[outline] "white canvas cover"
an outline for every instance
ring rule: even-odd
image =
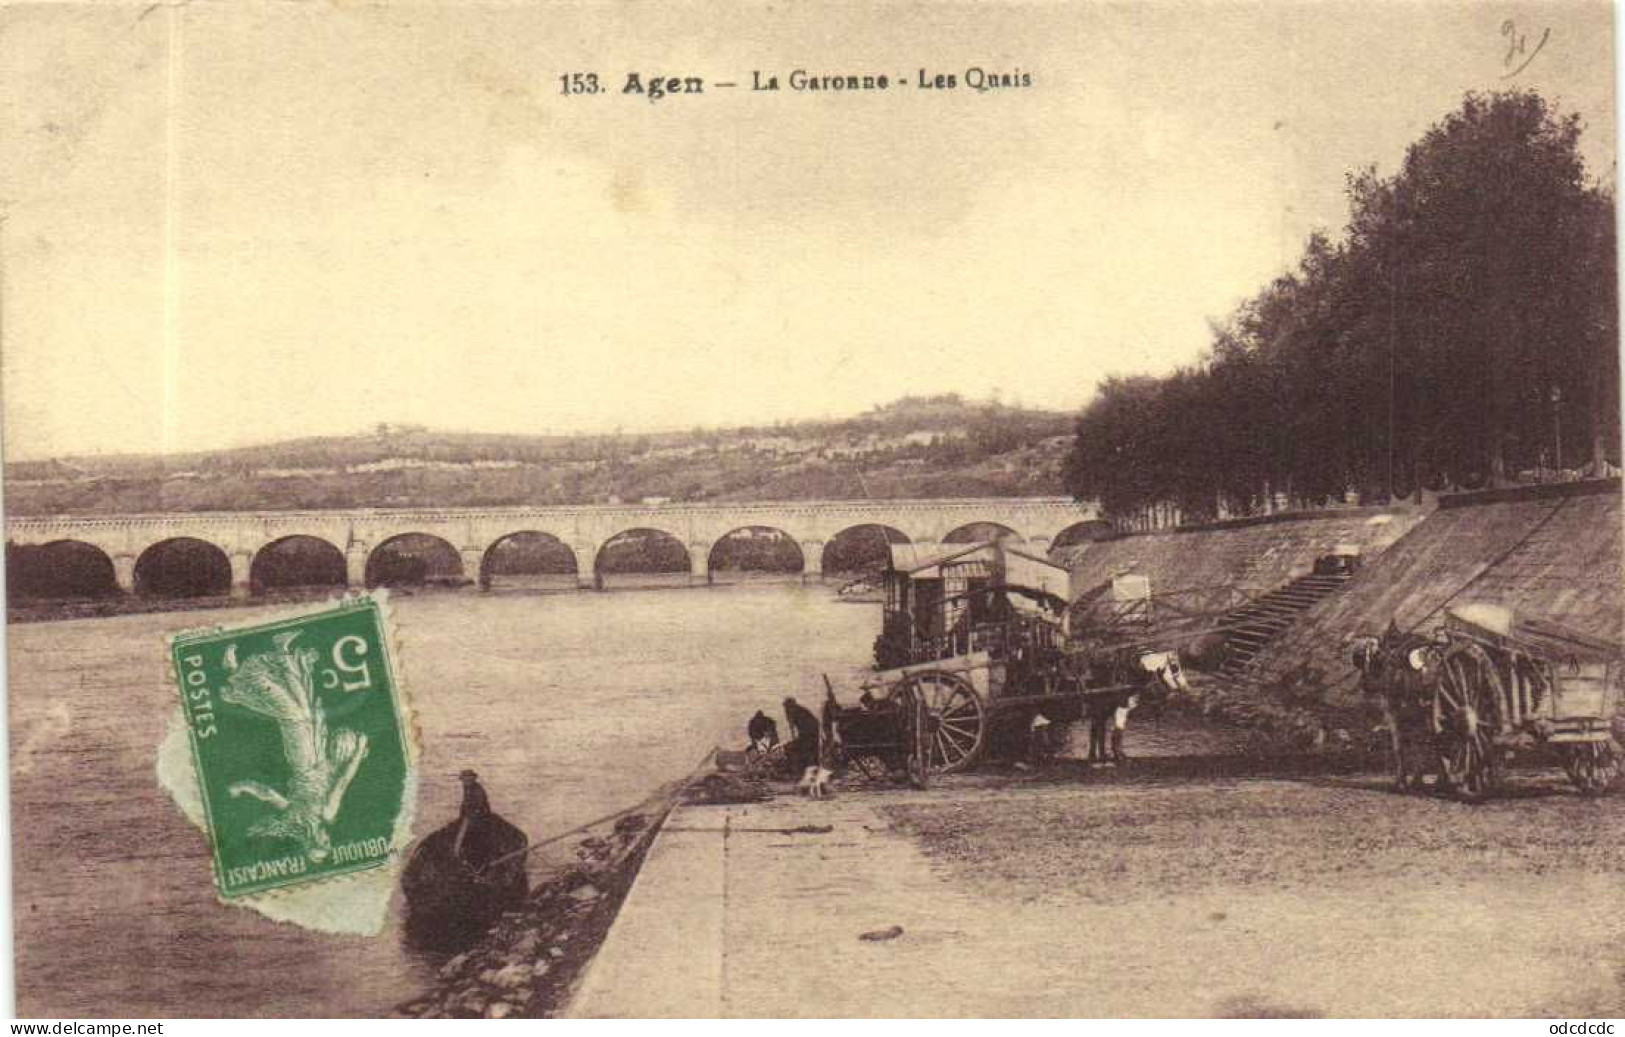
[[[1149,598],[1151,594],[1149,578],[1142,574],[1130,573],[1114,577],[1111,582],[1110,599],[1117,602],[1141,601]]]
[[[1005,566],[1004,583],[1042,591],[1064,601],[1068,596],[1070,575],[1067,569],[1057,564],[1013,548],[1005,547],[1002,551]]]
[[[894,544],[890,546],[892,571],[904,573],[915,579],[928,579],[941,578],[943,564],[957,565],[978,560],[989,563],[993,560],[992,544]]]
[[[910,579],[932,579],[949,577],[989,576],[1008,584],[1044,592],[1066,601],[1069,587],[1069,572],[1065,567],[1028,552],[995,542],[977,544],[930,545],[900,544],[891,546],[891,571],[906,573]]]

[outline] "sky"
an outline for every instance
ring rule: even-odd
[[[1584,119],[1587,166],[1612,184],[1615,148],[1614,27],[1607,3],[706,4],[621,2],[598,4],[56,4],[0,8],[0,368],[7,458],[210,449],[407,422],[443,429],[523,433],[669,429],[847,416],[906,394],[944,393],[1074,410],[1105,374],[1164,373],[1201,356],[1210,325],[1295,262],[1310,231],[1343,228],[1345,173],[1369,163],[1392,173],[1408,145],[1473,89],[1531,86]],[[839,93],[750,92],[752,70],[786,79],[797,68],[817,74],[955,75],[958,89]],[[630,73],[703,77],[704,94],[651,99],[621,92]],[[967,68],[1030,74],[1031,86],[976,92],[962,82]],[[566,97],[559,76],[595,71],[605,92]],[[1534,58],[1509,79],[1508,48],[1518,35]]]

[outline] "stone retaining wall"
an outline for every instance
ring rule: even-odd
[[[1150,578],[1152,594],[1190,588],[1228,586],[1255,593],[1270,591],[1312,571],[1315,559],[1342,544],[1358,545],[1368,564],[1420,522],[1426,511],[1411,504],[1380,508],[1361,508],[1240,520],[1208,526],[1132,535],[1073,548],[1066,553],[1075,595],[1122,572],[1138,572]]]
[[[1495,491],[1444,499],[1437,510],[1367,564],[1345,588],[1310,609],[1258,656],[1254,671],[1262,685],[1311,693],[1318,686],[1321,700],[1334,705],[1353,705],[1357,678],[1345,644],[1351,634],[1382,632],[1392,618],[1403,629],[1427,629],[1441,619],[1446,608],[1469,602],[1496,603],[1617,641],[1625,641],[1620,479]]]

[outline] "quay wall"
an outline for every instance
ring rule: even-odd
[[[1588,634],[1625,642],[1625,573],[1622,569],[1621,481],[1613,479],[1467,494],[1442,499],[1439,508],[1365,565],[1345,588],[1313,606],[1259,654],[1253,671],[1261,687],[1317,693],[1320,700],[1332,705],[1353,705],[1358,697],[1357,678],[1345,643],[1350,635],[1381,632],[1392,619],[1404,630],[1427,630],[1441,621],[1447,608],[1470,602],[1493,603],[1568,625]]]
[[[1367,565],[1424,519],[1427,510],[1414,504],[1280,515],[1125,536],[1068,549],[1065,559],[1072,574],[1071,585],[1075,596],[1122,573],[1133,572],[1148,577],[1153,594],[1190,588],[1230,586],[1253,593],[1267,592],[1312,571],[1315,559],[1342,545],[1357,545]]]

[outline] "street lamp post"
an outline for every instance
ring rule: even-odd
[[[1560,480],[1563,469],[1561,427],[1561,414],[1562,392],[1559,386],[1553,385],[1550,395],[1553,406],[1554,442],[1555,466]]]

